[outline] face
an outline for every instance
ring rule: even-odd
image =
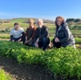
[[[59,18],[57,18],[56,22],[58,26],[61,26],[62,22],[63,21]]]
[[[19,25],[15,25],[14,27],[17,31],[19,29]]]
[[[34,24],[30,22],[29,21],[29,26],[32,27],[33,27]]]
[[[42,24],[39,20],[37,23],[38,27],[40,27],[41,29],[42,25]]]

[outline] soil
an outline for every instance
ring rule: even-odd
[[[20,64],[14,59],[12,59],[0,56],[0,68],[4,70],[6,73],[11,75],[12,79],[13,80],[54,80],[54,77],[52,73],[47,70],[46,69],[44,66],[38,65],[31,65],[25,64],[27,65],[21,64]]]

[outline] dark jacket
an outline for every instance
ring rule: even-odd
[[[48,28],[47,27],[43,25],[42,28],[39,28],[39,26],[36,30],[35,39],[36,42],[37,38],[39,38],[39,40],[45,37],[46,38],[48,38],[49,37],[48,32]]]
[[[58,37],[60,41],[61,45],[61,46],[65,47],[69,45],[71,46],[75,44],[75,41],[73,36],[67,24],[68,23],[64,23],[63,25],[62,23],[60,30],[59,29],[57,26],[56,30],[55,37]]]

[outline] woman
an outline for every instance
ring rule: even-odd
[[[36,30],[36,28],[34,24],[34,20],[32,19],[30,19],[28,20],[29,26],[26,31],[26,39],[25,44],[28,46],[33,46],[34,44],[34,38]]]
[[[75,47],[75,41],[73,36],[68,26],[63,17],[59,16],[58,16],[55,21],[56,29],[55,38],[53,40],[54,47],[58,48],[63,47],[71,46]]]

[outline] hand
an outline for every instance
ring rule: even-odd
[[[60,42],[58,38],[56,36],[55,41],[56,42]]]
[[[11,41],[14,42],[14,40]]]
[[[33,39],[31,38],[27,41],[25,41],[25,45],[26,44]]]
[[[37,47],[39,47],[37,41],[35,44],[35,47],[39,48]]]
[[[25,44],[29,43],[27,42],[29,41],[25,41]]]
[[[21,37],[20,39],[16,42],[20,42],[21,41]]]
[[[35,41],[38,43],[39,42],[39,38]]]

